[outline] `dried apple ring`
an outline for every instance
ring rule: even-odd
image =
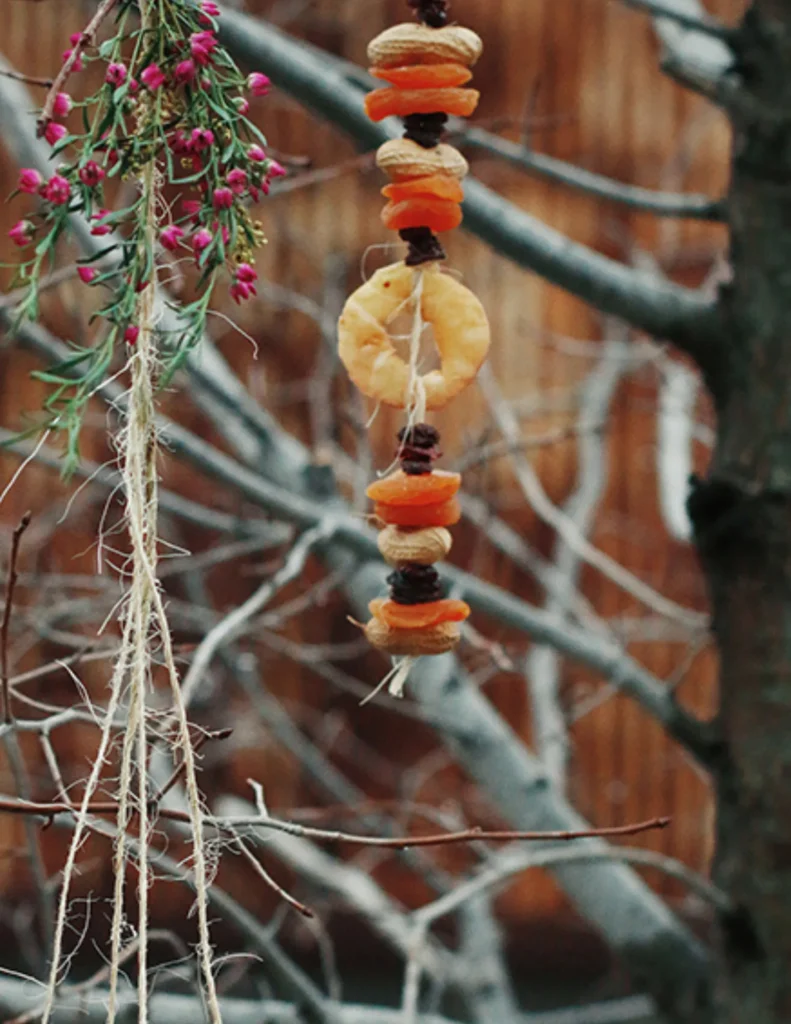
[[[461,509],[458,499],[454,497],[446,501],[429,505],[411,506],[393,505],[377,502],[374,507],[374,514],[382,521],[388,524],[411,527],[444,526],[454,525],[461,519]]]
[[[390,599],[378,598],[369,602],[369,609],[372,615],[393,628],[408,629],[421,629],[447,622],[462,622],[470,616],[470,606],[462,600],[446,599],[409,605],[399,603]]]
[[[428,196],[416,196],[398,203],[390,202],[381,210],[381,217],[384,224],[388,229],[398,231],[410,228],[426,227],[437,234],[453,230],[460,225],[463,217],[460,205],[457,203]]]
[[[464,199],[464,192],[459,182],[450,175],[440,174],[435,174],[389,184],[381,190],[382,194],[394,203],[399,203],[417,196],[427,196],[459,203]]]
[[[339,321],[339,355],[353,383],[366,395],[385,404],[401,408],[406,406],[410,383],[408,366],[395,350],[387,329],[387,322],[407,306],[414,289],[416,271],[402,262],[380,269],[348,298]],[[472,382],[485,358],[490,344],[490,330],[484,309],[475,295],[453,277],[442,273],[435,263],[421,268],[423,279],[420,311],[423,320],[433,326],[434,338],[441,360],[441,367],[421,376],[428,410],[441,409]],[[416,523],[415,525],[446,525],[440,524]]]
[[[390,505],[430,505],[446,501],[455,496],[460,487],[462,476],[458,473],[440,470],[417,474],[408,474],[399,469],[391,474],[369,485],[365,494],[372,500]]]
[[[423,64],[384,68],[372,67],[368,69],[371,75],[402,89],[418,89],[451,87],[463,85],[472,78],[472,72],[462,64],[449,62],[438,64]]]
[[[469,117],[476,108],[481,94],[475,89],[461,88],[405,89],[385,88],[368,93],[365,97],[364,104],[367,115],[375,123],[391,115],[405,117],[414,114],[424,114],[440,112],[461,117]]]

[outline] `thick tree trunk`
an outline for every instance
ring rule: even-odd
[[[724,328],[721,351],[707,373],[718,413],[718,444],[708,480],[694,491],[689,505],[713,603],[714,629],[721,657],[720,726],[724,752],[718,782],[718,846],[714,878],[733,900],[738,912],[722,924],[726,964],[722,1024],[777,1024],[791,1022],[791,1],[755,0],[741,32],[738,70],[744,80],[745,102],[734,117],[733,175],[729,199],[733,280],[723,291]]]

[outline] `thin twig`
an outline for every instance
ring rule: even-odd
[[[186,768],[186,764],[183,759],[167,780],[163,784],[152,798],[152,804],[158,805],[166,794],[171,791],[183,775]],[[233,731],[230,727],[213,733],[202,733],[196,740],[193,746],[193,750],[197,754],[202,747],[210,740],[222,740],[230,737]]]
[[[69,56],[64,62],[52,84],[45,100],[40,117],[37,122],[37,134],[42,137],[47,126],[52,120],[55,101],[58,94],[62,89],[87,45],[92,42],[99,27],[116,4],[118,0],[102,0],[95,13],[73,47]]]
[[[240,852],[253,869],[281,898],[306,918],[312,918],[316,915],[311,908],[299,901],[285,890],[282,886],[277,883],[253,854],[245,845],[241,837],[236,837],[236,844]]]
[[[8,651],[8,633],[13,602],[14,591],[18,576],[17,565],[20,542],[23,534],[31,522],[32,514],[28,510],[13,531],[2,621],[0,625],[0,691],[2,695],[4,724],[8,725],[12,723],[13,718],[9,680]]]
[[[440,846],[472,841],[543,841],[570,841],[579,839],[624,837],[667,827],[671,821],[671,817],[657,817],[628,825],[568,831],[485,830],[477,827],[451,832],[420,836],[398,836],[394,837],[368,836],[341,831],[320,829],[266,816],[252,815],[217,817],[206,815],[203,820],[218,829],[248,827],[270,829],[286,833],[333,842],[344,842],[361,846],[403,849],[411,847]],[[74,815],[78,811],[73,805],[58,801],[46,802],[24,801],[0,796],[0,813],[29,814],[49,818],[62,814]],[[92,801],[87,805],[86,813],[95,816],[117,814],[118,801]],[[191,819],[187,812],[166,808],[159,808],[160,817],[182,823],[190,823]]]
[[[29,85],[37,86],[49,88],[53,85],[53,80],[49,78],[43,78],[24,74],[11,69],[0,69],[0,74]]]

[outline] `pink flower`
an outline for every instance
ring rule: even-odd
[[[197,200],[184,200],[182,203],[182,210],[185,215],[195,218],[200,214],[202,207],[202,203]]]
[[[82,39],[82,33],[78,32],[72,34],[69,39],[69,41],[72,47],[76,46]]]
[[[91,160],[79,170],[79,177],[83,184],[89,187],[93,187],[99,184],[105,178],[105,171],[95,161]]]
[[[53,146],[67,135],[67,130],[65,126],[56,122],[52,121],[47,124],[44,132],[44,136],[47,142]]]
[[[65,118],[70,112],[73,106],[73,102],[71,96],[65,92],[60,92],[56,95],[53,107],[53,116],[57,118]]]
[[[12,240],[15,245],[21,248],[27,245],[31,241],[34,225],[28,220],[20,220],[9,230],[8,235]]]
[[[230,240],[230,231],[227,225],[222,225],[221,229],[218,220],[211,223],[211,230],[216,234],[220,230],[224,244],[228,244]]]
[[[110,168],[114,167],[120,158],[118,151],[113,149],[107,151],[107,164]]]
[[[175,251],[178,247],[185,233],[181,228],[175,225],[171,225],[162,231],[159,239],[162,246],[169,251]]]
[[[238,96],[233,98],[232,103],[240,114],[245,115],[249,110],[249,103],[245,97]]]
[[[117,87],[123,84],[127,77],[128,72],[126,67],[123,63],[116,62],[109,64],[107,69],[105,79],[107,83]]]
[[[202,0],[200,5],[202,12],[209,16],[216,17],[220,17],[220,10],[214,0]]]
[[[212,235],[205,227],[196,232],[192,237],[192,247],[196,258],[212,243]]]
[[[139,334],[139,326],[131,325],[126,328],[124,335],[124,340],[127,344],[134,345],[137,341]]]
[[[275,178],[287,175],[286,170],[275,160],[270,160],[267,165],[266,172],[268,178]]]
[[[103,224],[97,223],[91,229],[91,234],[95,236],[103,236],[112,232],[112,227],[108,224]],[[94,221],[100,221],[109,215],[112,211],[108,209],[98,209],[91,219]]]
[[[247,299],[252,295],[256,294],[255,290],[252,286],[237,280],[229,287],[229,292],[234,301],[238,304]]]
[[[247,174],[242,168],[234,168],[226,175],[226,182],[233,192],[237,195],[243,194],[246,188],[248,179]]]
[[[188,84],[194,80],[196,73],[196,68],[193,60],[189,59],[181,62],[177,65],[174,71],[174,80],[180,84]]]
[[[215,210],[228,209],[232,207],[233,203],[233,193],[231,189],[226,187],[221,187],[214,190],[212,200]]]
[[[254,96],[260,97],[265,96],[269,93],[271,85],[270,79],[264,74],[260,72],[252,72],[247,79],[247,87]]]
[[[72,67],[72,71],[77,72],[82,71],[84,67],[81,55],[78,55]],[[73,51],[70,49],[63,52],[62,57],[63,64],[65,63],[71,58]]]
[[[62,176],[55,174],[47,182],[42,191],[43,197],[55,205],[63,205],[67,203],[70,197],[70,186],[68,181]]]
[[[199,152],[213,145],[215,138],[214,133],[209,129],[194,128],[191,133],[189,147],[195,152]]]
[[[235,275],[237,281],[247,284],[252,284],[257,280],[258,275],[255,269],[248,263],[242,263],[236,268]]]
[[[190,49],[191,55],[195,62],[201,66],[205,66],[210,63],[213,52],[217,46],[217,39],[212,31],[207,30],[197,33],[193,33],[190,37]]]
[[[231,296],[235,302],[240,303],[251,296],[257,294],[254,284],[258,277],[257,273],[253,267],[248,263],[242,263],[236,268],[234,281],[230,287],[229,291]]]
[[[130,95],[136,94],[139,90],[139,84],[135,78],[131,77],[130,76],[128,84],[128,91]]]
[[[256,162],[262,162],[266,160],[266,154],[262,147],[256,144],[253,144],[247,148],[247,155],[250,160]]]
[[[150,91],[155,92],[165,83],[166,77],[164,73],[157,64],[150,64],[142,72],[140,76],[143,83]]]
[[[178,130],[172,134],[169,140],[170,147],[175,154],[183,154],[190,151],[190,142],[182,128]]]
[[[25,168],[20,171],[18,182],[18,187],[21,192],[28,194],[36,194],[38,191],[43,181],[41,174],[36,170],[32,168]]]
[[[96,277],[98,272],[95,268],[87,266],[79,266],[77,270],[78,275],[81,281],[86,284],[91,284]]]

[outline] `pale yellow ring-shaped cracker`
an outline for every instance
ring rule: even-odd
[[[366,395],[385,404],[401,408],[406,407],[409,390],[409,366],[395,351],[386,324],[407,305],[414,289],[416,268],[398,263],[380,269],[348,298],[339,320],[339,356],[354,384]],[[435,343],[441,359],[440,369],[431,371],[421,376],[426,398],[426,408],[432,410],[442,408],[472,382],[486,357],[490,342],[490,329],[484,309],[475,295],[453,277],[442,273],[435,263],[421,268],[424,275],[421,300],[421,317],[433,326]]]

